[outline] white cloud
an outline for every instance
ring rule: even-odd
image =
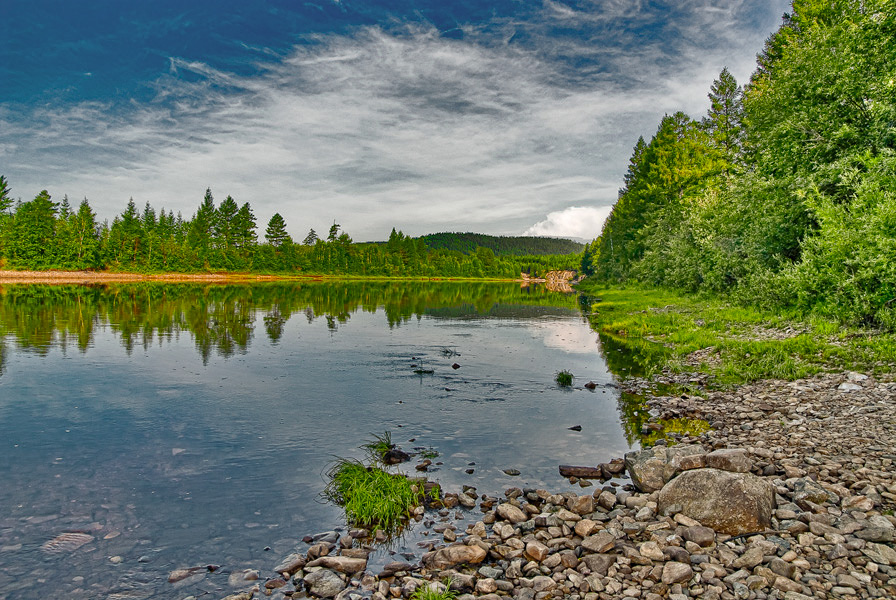
[[[589,206],[575,206],[562,210],[549,213],[545,219],[528,228],[523,235],[558,237],[570,237],[591,240],[599,235],[603,225],[611,210],[610,206],[593,207]]]
[[[202,62],[172,58],[170,72],[155,83],[156,100],[123,108],[93,103],[20,112],[0,109],[0,154],[15,194],[27,199],[46,187],[55,197],[88,198],[102,219],[122,212],[129,197],[191,216],[209,185],[219,202],[227,194],[252,205],[262,227],[275,211],[283,215],[293,237],[303,237],[310,226],[323,231],[335,218],[356,240],[383,239],[393,226],[413,235],[449,230],[473,230],[495,234],[527,233],[593,238],[614,200],[637,136],[651,137],[663,113],[684,110],[699,118],[710,83],[732,53],[752,59],[768,32],[743,33],[734,10],[715,23],[708,16],[676,40],[636,44],[621,39],[625,31],[599,25],[602,37],[557,39],[550,36],[550,23],[582,13],[548,0],[543,23],[501,24],[511,36],[516,28],[529,27],[530,46],[500,43],[475,26],[466,27],[464,40],[446,39],[433,29],[417,25],[396,33],[369,26],[346,36],[318,36],[250,76],[220,71]],[[630,3],[615,0],[596,3],[592,10],[597,23],[630,9]],[[687,2],[687,11],[702,15],[712,2]]]

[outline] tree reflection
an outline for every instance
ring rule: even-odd
[[[16,350],[46,354],[53,347],[77,347],[80,352],[87,352],[94,342],[96,331],[103,327],[115,332],[126,352],[163,343],[186,333],[191,335],[196,349],[205,364],[214,355],[225,357],[247,352],[253,338],[256,319],[261,317],[266,337],[274,344],[280,340],[291,317],[300,312],[310,324],[322,317],[334,334],[358,310],[370,313],[383,309],[389,328],[398,327],[412,319],[424,316],[456,316],[489,314],[499,304],[576,308],[575,295],[554,293],[539,287],[520,288],[516,283],[354,281],[350,282],[301,282],[225,285],[169,284],[149,282],[130,284],[82,285],[0,284],[0,341],[7,340]],[[0,374],[10,351],[0,344]]]

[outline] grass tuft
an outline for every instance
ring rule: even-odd
[[[422,485],[418,485],[401,474],[391,474],[377,467],[365,465],[359,461],[351,459],[338,459],[328,472],[329,482],[323,493],[328,500],[344,508],[348,522],[355,526],[376,530],[381,529],[390,533],[398,530],[409,517],[412,510],[423,502],[425,496]]]
[[[411,600],[453,600],[458,596],[455,591],[450,589],[451,579],[446,579],[442,584],[432,583],[424,585],[418,587],[411,596]]]
[[[556,383],[562,387],[568,387],[572,385],[574,377],[570,371],[566,370],[562,370],[556,374],[555,379]]]
[[[390,431],[385,431],[381,434],[373,434],[373,438],[359,447],[364,450],[372,462],[382,462],[384,455],[395,447],[395,445],[392,440]]]

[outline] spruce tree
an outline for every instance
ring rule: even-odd
[[[286,231],[286,227],[284,219],[279,213],[275,213],[271,218],[266,229],[265,238],[272,247],[279,248],[291,243],[290,237]]]

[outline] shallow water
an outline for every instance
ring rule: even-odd
[[[558,475],[557,464],[595,464],[619,456],[629,448],[618,405],[620,398],[602,357],[599,341],[579,311],[575,297],[510,284],[322,283],[227,286],[120,285],[83,288],[76,286],[3,286],[0,290],[0,507],[0,598],[170,597],[231,594],[227,573],[257,567],[263,576],[306,535],[345,526],[342,510],[320,501],[326,469],[336,456],[362,458],[358,445],[387,430],[405,451],[424,447],[439,452],[429,476],[451,492],[466,484],[493,495],[513,486],[582,491]],[[389,561],[389,550],[419,555],[425,525],[421,523],[405,538],[386,546],[374,560]],[[222,570],[170,585],[166,575],[177,567],[218,564]],[[576,374],[574,390],[559,389],[552,379],[561,368]],[[599,385],[593,392],[580,386],[591,379]],[[83,534],[47,543],[65,532]],[[506,476],[504,469],[519,469],[518,477]]]

